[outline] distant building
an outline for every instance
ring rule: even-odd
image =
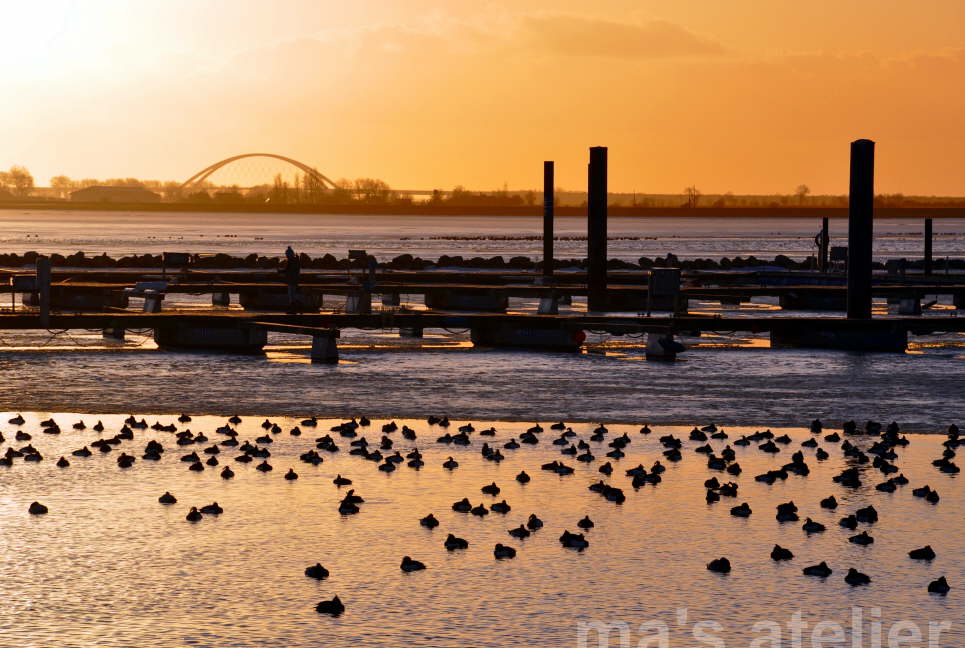
[[[113,186],[92,186],[71,192],[70,197],[71,201],[78,202],[136,203],[155,203],[160,201],[161,197],[158,193],[153,192],[143,187]]]

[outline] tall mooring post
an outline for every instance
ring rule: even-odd
[[[543,172],[544,185],[543,190],[543,277],[548,279],[552,277],[554,272],[554,161],[544,161]]]
[[[861,139],[851,142],[849,206],[847,289],[847,317],[853,319],[871,319],[872,285],[872,259],[874,199],[874,141]]]
[[[588,295],[588,311],[605,311],[607,306],[607,147],[591,147],[588,171],[588,200],[587,207],[588,229],[588,268],[587,273]]]
[[[828,270],[829,250],[830,243],[829,228],[829,217],[823,217],[821,231],[818,237],[819,257],[819,271],[825,274]]]
[[[45,256],[41,256],[36,259],[36,285],[38,292],[38,298],[40,313],[40,328],[49,328],[51,280],[51,262],[49,258]]]
[[[933,220],[927,217],[924,221],[924,273],[927,277],[933,274],[933,256],[932,251],[933,229]]]

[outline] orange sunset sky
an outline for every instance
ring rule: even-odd
[[[965,3],[960,0],[663,1],[477,0],[78,0],[2,1],[0,56],[4,68],[0,99],[0,168],[23,163],[44,186],[52,175],[183,179],[212,162],[236,153],[259,151],[290,155],[333,177],[378,176],[397,188],[540,187],[542,159],[556,159],[559,186],[584,189],[588,145],[610,146],[610,190],[672,194],[693,183],[705,192],[788,193],[803,182],[815,193],[846,193],[848,141],[863,136],[878,141],[878,192],[965,195]]]

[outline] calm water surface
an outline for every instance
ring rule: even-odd
[[[80,250],[90,255],[106,253],[113,256],[171,251],[280,256],[288,243],[315,257],[328,252],[343,258],[349,249],[363,248],[383,261],[404,253],[435,259],[441,255],[542,257],[541,217],[328,215],[113,212],[16,211],[0,210],[0,252],[55,252],[69,254]],[[675,218],[611,217],[608,223],[608,256],[634,262],[642,256],[654,257],[674,253],[680,258],[752,256],[769,259],[780,253],[798,259],[815,254],[814,237],[821,227],[818,219],[784,218]],[[880,260],[900,257],[921,258],[923,225],[921,219],[889,219],[876,222],[875,257]],[[557,258],[585,258],[586,240],[567,240],[586,236],[586,219],[578,216],[560,216],[555,225]],[[934,227],[934,256],[965,257],[965,219],[936,219]],[[847,219],[831,219],[832,245],[847,245]]]
[[[701,483],[710,476],[696,442],[685,442],[682,462],[670,465],[661,484],[633,491],[623,470],[661,458],[657,435],[671,432],[686,439],[687,427],[655,427],[653,436],[640,436],[637,426],[611,425],[609,439],[626,431],[633,439],[610,482],[626,489],[624,505],[609,503],[586,488],[599,479],[600,458],[588,466],[560,456],[548,429],[537,446],[522,446],[499,465],[480,458],[481,438],[466,448],[434,444],[441,431],[420,420],[398,420],[415,428],[420,438],[413,444],[396,437],[396,448],[420,447],[427,466],[384,474],[372,463],[348,454],[348,440],[335,436],[341,451],[315,468],[296,459],[335,421],[326,421],[297,438],[287,434],[298,419],[273,418],[284,430],[271,445],[270,474],[231,460],[237,453],[228,447],[218,457],[238,474],[225,482],[214,468],[192,473],[178,457],[200,447],[175,447],[172,433],[139,430],[111,454],[71,459],[70,468],[55,468],[55,458],[99,438],[89,428],[98,417],[112,434],[120,428],[122,416],[85,416],[87,431],[71,430],[79,414],[54,414],[64,431],[59,437],[40,433],[37,423],[49,413],[28,414],[24,428],[45,458],[41,464],[18,463],[0,471],[0,588],[0,646],[576,646],[578,621],[627,622],[635,634],[641,622],[661,621],[668,624],[673,646],[693,646],[692,624],[698,621],[716,621],[725,646],[749,646],[756,621],[771,620],[783,625],[799,610],[805,622],[835,621],[848,625],[852,606],[878,609],[886,631],[897,620],[954,622],[940,646],[965,646],[960,597],[965,577],[961,479],[940,474],[929,462],[939,454],[942,437],[913,435],[897,462],[912,483],[890,495],[873,490],[881,474],[867,468],[864,487],[850,491],[830,481],[846,465],[836,444],[822,441],[832,458],[821,463],[805,448],[812,474],[766,486],[752,476],[785,463],[808,432],[791,428],[792,444],[776,456],[737,446],[739,497],[708,506]],[[866,527],[877,541],[868,548],[850,544],[837,518],[871,503],[880,512],[880,523]],[[495,501],[478,490],[494,480],[513,510],[480,518],[451,511],[451,503],[466,496],[474,503]],[[775,522],[774,505],[790,500],[829,529],[807,537],[798,524]],[[337,472],[350,477],[365,500],[359,515],[344,517],[335,511],[341,494],[331,481]],[[586,513],[596,522],[585,553],[562,549],[556,538]],[[138,461],[128,470],[114,463],[120,449],[139,456],[147,439],[158,439],[167,449],[161,462]],[[517,541],[506,534],[531,513],[537,513],[547,525],[527,540]],[[183,519],[188,507],[218,501],[226,512],[192,525]],[[314,613],[314,604],[336,593],[346,602],[346,615],[336,619]],[[200,417],[180,427],[207,434],[213,443],[225,439],[214,432],[225,417]],[[494,424],[500,444],[532,423],[476,422],[477,428]],[[800,569],[824,559],[836,571],[827,581],[802,576]],[[844,572],[852,566],[872,576],[872,585],[855,589],[842,582]],[[944,574],[955,589],[945,598],[926,594],[927,582]],[[241,440],[262,435],[262,417],[246,417],[238,427]],[[941,492],[941,502],[933,507],[909,492],[926,482]],[[574,475],[561,478],[538,467],[556,458],[577,467]],[[448,553],[441,544],[448,531],[470,540],[468,551]],[[735,567],[727,577],[707,572],[706,562],[724,554]],[[930,543],[939,556],[929,563],[907,559],[906,551]],[[302,569],[317,561],[328,567],[332,577],[320,583],[305,577]],[[406,553],[428,564],[428,570],[405,575],[397,566]],[[495,561],[491,549],[497,541],[518,548],[516,560]],[[776,564],[767,555],[775,542],[793,550],[795,560]],[[730,516],[728,508],[746,500],[755,512],[747,520]],[[33,499],[47,504],[50,514],[32,517],[25,510]],[[817,501],[833,493],[841,503],[837,512],[820,509]],[[433,531],[420,527],[417,520],[432,511],[442,524]],[[177,505],[161,506],[156,498],[167,489],[178,497]],[[361,433],[377,443],[382,419]],[[440,468],[449,454],[461,463],[453,473]],[[2,425],[7,447],[24,445],[11,440],[14,426]],[[525,486],[512,477],[524,468],[534,479]],[[594,426],[579,424],[573,429],[586,439]],[[290,466],[301,476],[296,482],[282,478]],[[173,417],[145,415],[148,421],[173,422]],[[678,625],[678,608],[687,608],[687,622]],[[604,444],[591,443],[594,454],[602,459]],[[728,429],[732,439],[748,429]]]

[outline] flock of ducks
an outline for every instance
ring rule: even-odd
[[[895,422],[885,427],[871,420],[861,429],[852,420],[843,425],[842,432],[825,434],[820,419],[810,423],[811,437],[800,445],[813,450],[816,461],[828,460],[830,453],[819,445],[818,438],[839,446],[849,466],[832,479],[843,488],[860,488],[873,468],[885,479],[874,486],[877,491],[892,493],[909,483],[895,463],[898,450],[909,443]],[[238,441],[238,415],[214,431],[222,439],[215,444],[205,434],[158,423],[149,426],[145,420],[130,416],[116,435],[100,438],[70,453],[76,457],[114,453],[123,442],[134,440],[134,430],[152,429],[173,434],[175,446],[200,448],[178,457],[193,472],[219,468],[223,451],[236,450],[235,463],[256,463],[256,471],[271,472],[269,446],[283,429],[268,419],[260,425],[266,432],[252,441]],[[389,435],[401,430],[394,421],[381,426],[381,440],[372,443],[358,433],[372,424],[364,415],[331,427],[329,433],[315,439],[315,448],[302,453],[299,460],[312,465],[323,463],[325,454],[341,451],[333,435],[348,441],[349,454],[374,463],[381,472],[392,472],[403,466],[416,470],[426,465],[422,453],[414,447],[403,454]],[[709,442],[730,440],[728,433],[712,424],[691,430],[687,440],[703,444],[693,448],[695,454],[706,456],[708,470],[735,478],[743,472],[732,446],[745,447],[755,444],[760,452],[777,455],[793,442],[787,435],[776,436],[768,430],[739,437],[717,451]],[[605,456],[597,472],[610,479],[615,470],[612,462],[622,459],[632,439],[625,433],[606,442],[610,431],[600,424],[588,438],[597,448],[581,438],[562,421],[549,426],[562,455],[589,464]],[[494,440],[495,428],[478,430],[470,423],[459,427],[453,435],[448,417],[429,416],[427,422],[446,431],[436,439],[437,444],[471,446],[473,434]],[[480,450],[482,459],[498,463],[505,458],[502,452],[540,443],[545,429],[538,423],[499,447],[484,441]],[[753,480],[768,484],[811,473],[801,448],[792,452],[788,464],[755,476]],[[451,504],[452,511],[481,517],[491,514],[506,515],[513,509],[506,500],[473,504],[467,496]],[[649,469],[640,464],[624,471],[632,489],[659,485],[666,468],[658,459]],[[952,474],[960,472],[954,461],[960,440],[958,427],[953,424],[948,427],[941,457],[931,462],[941,473]],[[707,505],[739,497],[740,486],[734,481],[721,481],[716,474],[704,481]],[[558,540],[563,547],[581,552],[590,546],[585,533],[596,526],[587,514],[575,524],[581,534],[565,529]],[[841,517],[838,526],[853,531],[861,524],[871,527],[879,520],[878,512],[871,504]],[[30,443],[18,449],[9,446],[0,459],[0,465],[11,466],[16,458],[31,463],[45,460]],[[684,440],[671,435],[660,436],[663,462],[682,461]],[[607,501],[619,505],[627,499],[623,489],[601,479],[588,487]],[[539,531],[545,523],[533,512],[524,523],[506,532],[519,541]],[[358,514],[365,500],[350,488],[338,503],[337,512],[344,516]],[[799,509],[792,500],[776,506],[775,518],[779,524],[800,523]],[[192,524],[225,511],[215,502],[201,507],[192,506],[184,518]],[[147,441],[140,459],[159,462],[167,449],[154,439]],[[317,612],[339,616],[346,609],[337,595],[316,605]],[[843,581],[854,587],[869,585],[873,578],[852,567],[847,570]],[[801,568],[803,575],[825,579],[834,573],[825,561]],[[561,476],[572,475],[576,469],[557,459],[539,468]],[[912,489],[912,494],[935,506],[941,495],[928,485]],[[470,541],[448,533],[442,545],[449,552],[468,549]],[[718,574],[730,574],[733,565],[723,555],[707,563],[707,569]],[[931,561],[937,556],[930,544],[907,552],[910,560]],[[400,560],[401,572],[425,571],[426,564],[407,555]],[[496,542],[492,553],[496,560],[514,559],[516,548]],[[867,528],[847,538],[850,543],[867,547],[876,541]],[[805,535],[826,533],[826,526],[806,516],[801,528]],[[773,561],[793,561],[793,551],[775,544],[769,555]],[[944,575],[928,584],[927,592],[944,595],[951,589]],[[307,577],[324,581],[330,572],[319,563],[304,569]],[[755,513],[746,500],[730,508],[731,516],[746,518]],[[319,419],[310,417],[288,431],[291,436],[300,436],[303,428],[317,428]],[[122,450],[115,458],[120,469],[130,468],[138,459]],[[432,511],[418,521],[421,526],[431,531],[442,524]],[[503,490],[494,481],[479,488],[482,495],[495,499]],[[52,418],[40,423],[43,434],[61,434],[60,428]],[[819,501],[821,509],[832,510],[839,508],[834,494]],[[47,506],[33,501],[27,511],[34,516],[48,514]],[[400,435],[409,442],[417,439],[416,431],[403,424]],[[178,499],[168,491],[157,499],[162,505],[175,505]],[[352,480],[339,474],[332,481],[338,489],[352,485]],[[451,455],[441,465],[444,470],[456,470],[460,464]],[[227,464],[220,467],[220,478],[231,479],[236,475]],[[524,469],[514,477],[519,484],[529,483],[532,478]],[[31,441],[31,435],[19,428],[15,434],[16,441]],[[20,428],[27,421],[19,414],[8,422]],[[70,467],[70,461],[62,455],[55,464],[62,468]],[[293,468],[283,475],[286,480],[299,479]],[[72,426],[74,430],[87,430],[86,424],[80,420]],[[184,425],[193,419],[182,413],[177,422]],[[100,434],[106,427],[99,421],[91,427]],[[653,431],[645,424],[638,432],[647,436]],[[861,439],[867,443],[852,443],[851,438]]]

